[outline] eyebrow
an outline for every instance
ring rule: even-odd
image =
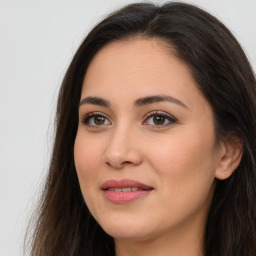
[[[110,107],[110,105],[111,105],[109,101],[102,98],[96,97],[88,97],[84,98],[84,99],[80,101],[79,106],[79,107],[84,104],[87,104],[98,105],[106,107]]]
[[[172,103],[177,104],[183,107],[188,108],[184,103],[176,98],[170,96],[164,95],[152,95],[154,96],[143,97],[145,98],[140,98],[135,101],[135,105],[138,106],[142,106],[155,103],[158,102],[167,102],[165,101]]]
[[[172,103],[177,104],[185,108],[188,108],[184,103],[176,98],[170,96],[164,95],[153,95],[151,96],[143,97],[136,100],[134,104],[134,105],[139,107],[159,102],[168,102]],[[87,104],[98,105],[106,107],[110,107],[111,105],[109,101],[105,99],[97,97],[93,97],[89,96],[81,100],[79,104],[79,108],[82,105]]]

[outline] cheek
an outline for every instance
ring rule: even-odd
[[[204,164],[209,167],[209,165],[212,161],[214,152],[212,136],[210,140],[199,135],[194,133],[194,134],[190,136],[186,136],[183,134],[180,136],[176,134],[174,136],[161,141],[154,142],[153,147],[147,147],[149,151],[148,155],[150,155],[148,160],[152,162],[159,170],[163,170],[163,172],[168,172],[168,168],[179,173],[183,170],[185,172],[189,172],[189,168],[190,169],[198,167],[198,172]]]
[[[100,167],[102,156],[102,143],[97,142],[97,140],[89,138],[82,133],[78,131],[78,133],[75,141],[74,150],[74,155],[75,165],[77,173],[81,191],[86,204],[89,209],[91,213],[96,213],[98,208],[100,207],[98,204],[98,198],[99,196],[97,192],[99,184],[98,183],[100,175]]]
[[[213,161],[214,147],[214,133],[211,131],[203,136],[197,129],[194,133],[191,129],[186,132],[184,131],[181,133],[176,133],[167,140],[160,140],[156,143],[154,143],[154,147],[148,148],[148,160],[153,168],[157,173],[161,180],[164,195],[165,194],[171,194],[174,200],[182,195],[187,196],[194,194],[199,196],[208,192],[211,187],[214,180],[215,166]]]
[[[89,138],[85,139],[78,133],[75,141],[74,150],[74,157],[76,169],[80,185],[83,195],[87,194],[88,191],[97,185],[96,182],[99,174],[97,170],[99,170],[99,166],[101,161],[102,155],[101,150],[100,143],[97,144],[97,142],[92,143],[91,144]]]
[[[206,212],[209,207],[211,200],[214,187],[214,168],[212,164],[212,149],[209,145],[207,146],[201,141],[199,137],[194,136],[192,140],[185,136],[182,138],[178,138],[174,139],[169,143],[165,145],[157,146],[152,150],[151,163],[160,180],[158,191],[161,195],[159,201],[160,205],[166,205],[163,209],[159,208],[161,212],[160,214],[166,214],[167,209],[168,214],[172,213],[172,219],[189,218],[191,214],[195,216],[199,214],[203,208]]]

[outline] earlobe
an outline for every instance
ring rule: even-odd
[[[224,180],[230,177],[240,164],[243,152],[243,148],[242,143],[240,139],[236,137],[230,137],[221,142],[220,155],[219,165],[218,166],[215,173],[215,177],[220,180]]]

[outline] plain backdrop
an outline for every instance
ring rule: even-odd
[[[109,12],[124,5],[136,1],[121,0],[5,0],[0,0],[0,84],[1,88],[0,99],[0,210],[0,256],[10,256],[23,255],[23,241],[28,221],[36,202],[44,176],[47,170],[52,142],[53,121],[58,90],[65,71],[76,49],[89,30]],[[256,69],[256,33],[255,29],[256,21],[256,0],[195,0],[183,2],[192,2],[202,7],[219,18],[230,28],[242,45],[251,62],[252,66]],[[153,1],[152,2],[162,3],[165,1]]]

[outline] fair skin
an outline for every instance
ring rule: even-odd
[[[74,150],[75,163],[82,194],[91,213],[104,230],[114,238],[117,256],[153,255],[164,256],[202,256],[202,239],[206,220],[214,189],[215,179],[227,179],[239,164],[241,153],[237,144],[230,139],[220,143],[217,149],[211,107],[199,91],[187,65],[180,61],[164,43],[155,39],[142,39],[141,38],[111,43],[99,51],[90,63],[83,83],[79,113],[79,123]],[[113,180],[119,181],[125,179],[135,180],[150,187],[146,194],[130,201],[118,201],[122,196],[115,201],[108,200],[102,186],[106,181]],[[119,193],[127,193],[115,190],[112,194]],[[153,100],[148,97],[154,96]]]

